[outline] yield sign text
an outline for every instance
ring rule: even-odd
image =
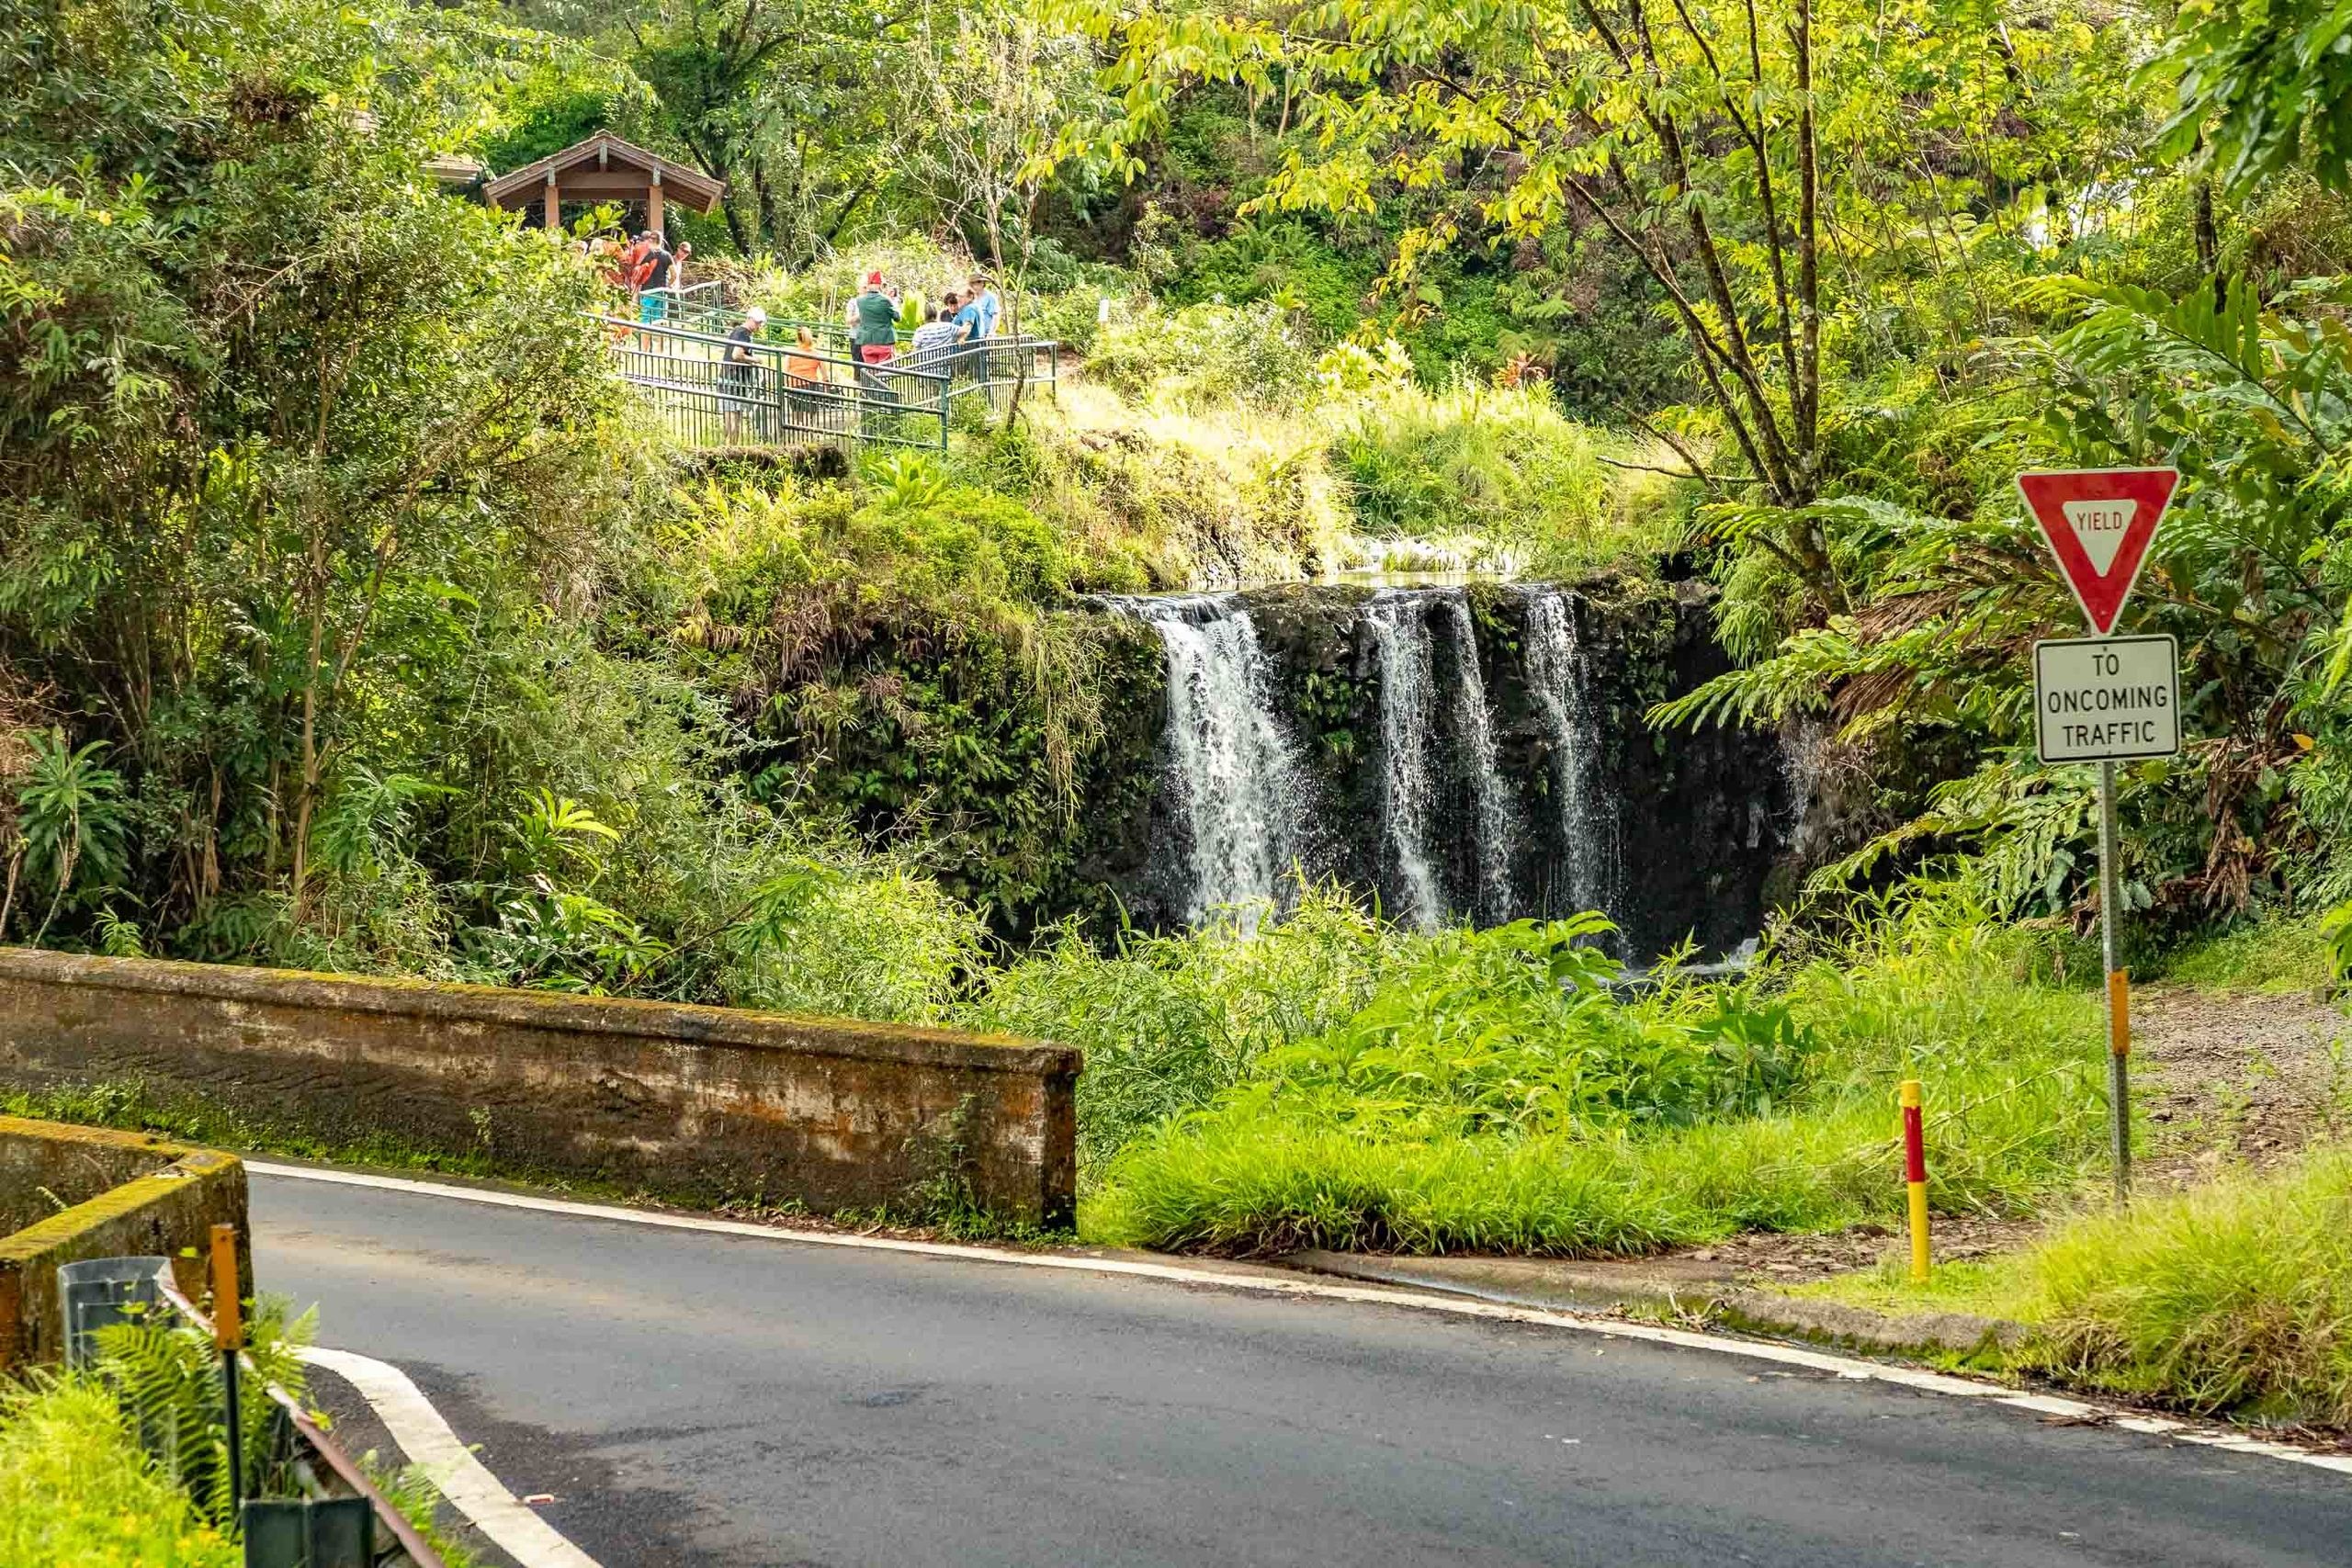
[[[2148,547],[2177,482],[2177,471],[2170,468],[2025,472],[2017,480],[2026,502],[2094,630],[2102,637],[2111,631],[2145,561]]]

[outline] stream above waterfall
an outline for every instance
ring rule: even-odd
[[[1408,584],[1295,584],[1211,594],[1103,598],[1101,610],[1149,626],[1162,643],[1165,682],[1153,777],[1122,863],[1109,868],[1124,906],[1143,925],[1192,926],[1230,911],[1246,921],[1295,899],[1298,874],[1375,896],[1387,916],[1418,930],[1600,909],[1622,928],[1612,949],[1636,963],[1692,939],[1703,953],[1726,953],[1760,928],[1768,886],[1793,827],[1794,793],[1777,737],[1736,730],[1654,732],[1644,713],[1724,667],[1709,631],[1702,585],[1649,589],[1446,580]]]

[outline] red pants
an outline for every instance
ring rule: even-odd
[[[861,346],[858,351],[861,362],[869,365],[880,365],[888,362],[895,356],[895,349],[892,345],[869,344]]]

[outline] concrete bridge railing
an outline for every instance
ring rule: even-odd
[[[796,1201],[817,1212],[895,1206],[951,1194],[1008,1219],[1057,1225],[1074,1212],[1076,1052],[1069,1048],[937,1030],[640,1000],[587,998],[460,985],[0,949],[0,1082],[17,1087],[135,1086],[160,1106],[193,1102],[234,1114],[260,1133],[300,1136],[342,1150],[471,1156],[503,1172],[582,1179],[695,1201]]]

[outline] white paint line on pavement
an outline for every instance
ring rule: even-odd
[[[405,1373],[389,1363],[347,1351],[309,1346],[298,1351],[304,1360],[343,1376],[365,1398],[409,1461],[427,1475],[447,1501],[524,1568],[599,1568],[594,1561],[517,1500],[457,1437],[444,1418]]]
[[[1294,1298],[1331,1300],[1536,1325],[1715,1353],[1948,1396],[1968,1398],[2088,1425],[2101,1425],[2244,1454],[2282,1460],[2352,1477],[2352,1455],[2313,1452],[2217,1428],[2130,1414],[2103,1405],[1906,1367],[1883,1364],[1789,1345],[1393,1288],[1229,1272],[1216,1268],[793,1229],[747,1222],[672,1213],[367,1173],[247,1160],[251,1174],[375,1189],[531,1212],[775,1242],[898,1253],[1206,1286]]]

